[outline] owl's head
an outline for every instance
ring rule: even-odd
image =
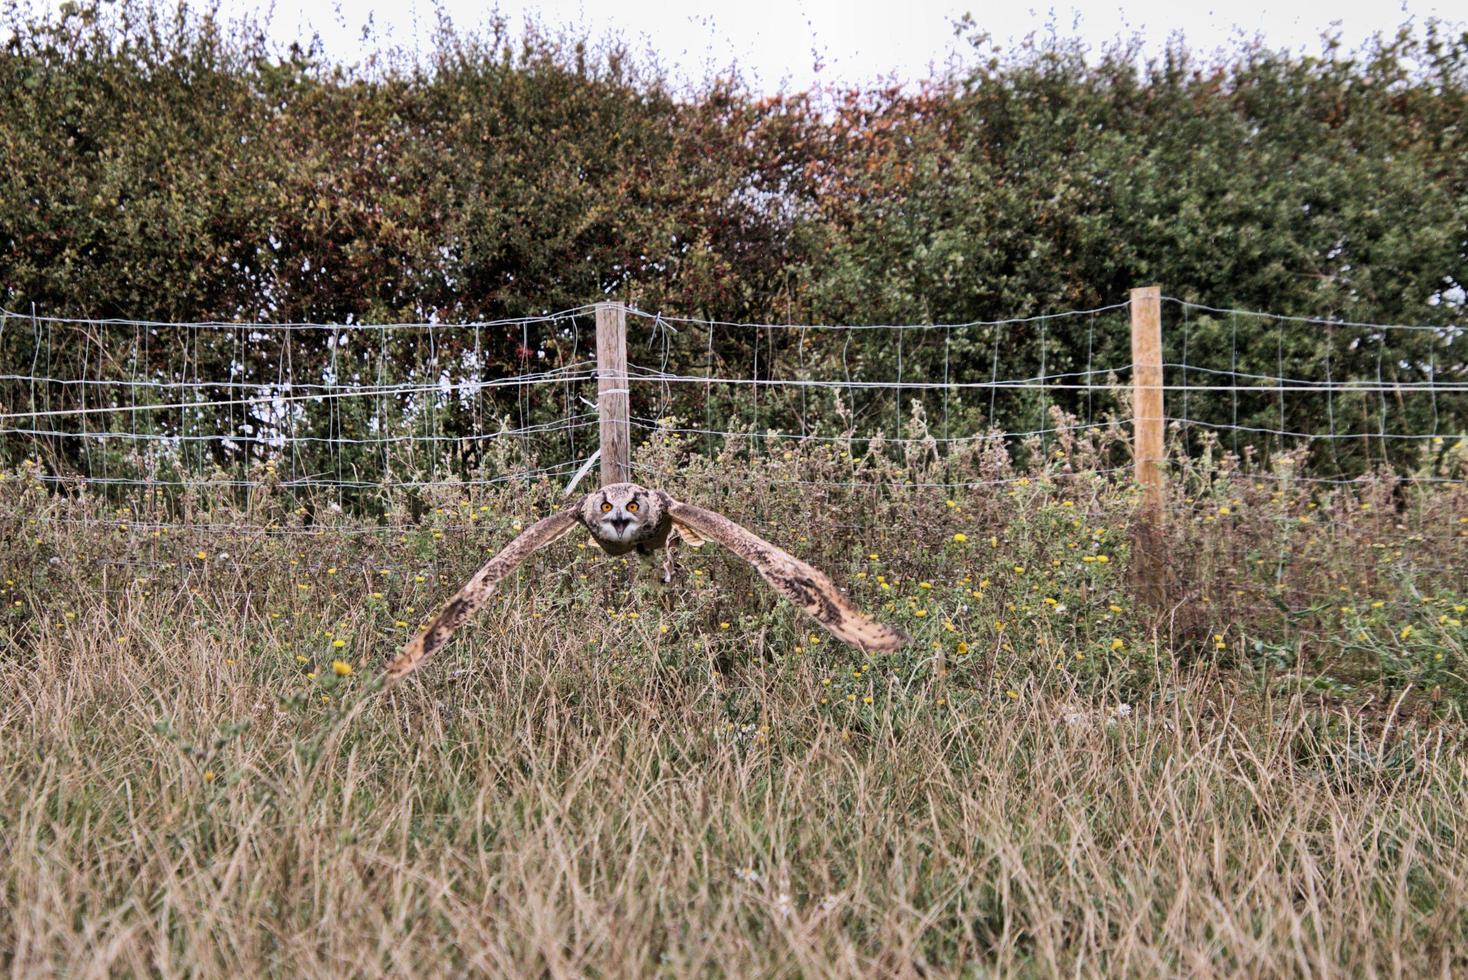
[[[598,540],[620,543],[635,542],[662,521],[664,508],[660,495],[632,483],[618,483],[608,485],[586,497],[581,508],[581,519]]]

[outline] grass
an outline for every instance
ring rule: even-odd
[[[669,475],[658,484],[724,511],[829,570],[868,610],[914,634],[908,650],[871,660],[824,637],[730,557],[704,548],[675,587],[569,541],[539,555],[453,644],[397,689],[379,690],[374,669],[489,552],[556,501],[553,490],[454,492],[423,500],[421,521],[390,510],[381,527],[319,507],[310,519],[269,485],[246,503],[200,491],[178,527],[154,528],[111,503],[46,494],[22,467],[0,482],[3,565],[0,833],[1,959],[11,973],[734,975],[1012,974],[1151,975],[1451,974],[1468,970],[1468,856],[1463,712],[1468,493],[1458,484],[1402,486],[1383,476],[1341,488],[1222,467],[1179,467],[1171,484],[1171,524],[1148,559],[1130,536],[1135,491],[1056,459],[1023,474],[976,458],[961,476],[995,483],[950,498],[919,464],[860,465],[835,444],[709,460],[667,440],[644,448],[639,466]],[[1136,602],[1134,581],[1156,559],[1170,599],[1156,610]],[[854,486],[792,487],[791,477]]]

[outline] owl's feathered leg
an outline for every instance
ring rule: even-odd
[[[664,585],[670,585],[677,571],[676,552],[680,538],[676,535],[670,535],[665,546],[666,552],[663,562],[663,570],[661,580]]]
[[[678,535],[668,535],[663,543],[641,544],[637,545],[637,552],[643,563],[650,566],[654,561],[653,556],[659,547],[666,549],[662,563],[662,570],[659,580],[662,585],[670,585],[677,570],[676,558],[674,550],[679,541]]]

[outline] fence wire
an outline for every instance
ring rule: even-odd
[[[0,446],[11,469],[27,460],[29,479],[66,494],[100,496],[128,507],[140,527],[180,527],[181,497],[204,488],[232,494],[242,507],[262,493],[323,495],[347,511],[383,509],[394,492],[441,495],[518,482],[558,483],[574,475],[598,446],[592,306],[541,315],[467,323],[172,323],[146,320],[66,318],[0,311]],[[846,476],[792,470],[770,480],[801,487],[857,487],[879,479],[932,490],[1004,486],[1011,478],[974,468],[981,454],[1004,453],[1021,465],[1123,480],[1129,472],[1132,416],[1129,303],[998,320],[901,324],[740,323],[628,309],[628,371],[639,480],[676,480],[684,452],[753,458],[801,446],[839,451],[852,463]],[[1165,296],[1163,390],[1173,459],[1224,451],[1255,477],[1346,484],[1384,466],[1413,483],[1460,483],[1468,476],[1468,333],[1461,324],[1384,324],[1219,308]],[[319,530],[244,524],[272,534],[319,534]]]

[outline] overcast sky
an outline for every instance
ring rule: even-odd
[[[595,35],[615,32],[639,49],[653,49],[676,76],[695,82],[736,62],[759,89],[771,91],[783,84],[802,89],[814,81],[868,83],[890,76],[904,81],[925,76],[931,63],[941,63],[966,47],[954,37],[952,23],[966,12],[1002,45],[1054,24],[1062,34],[1079,37],[1098,47],[1121,34],[1141,33],[1154,51],[1179,31],[1194,48],[1209,52],[1243,35],[1261,34],[1272,45],[1317,50],[1321,32],[1335,27],[1350,45],[1377,31],[1391,31],[1410,17],[1420,22],[1430,16],[1463,20],[1463,5],[1426,0],[1344,0],[1336,3],[1240,0],[1214,4],[1171,0],[1130,0],[1031,6],[1023,2],[928,0],[890,0],[882,3],[823,0],[622,0],[613,3],[590,0],[501,0],[499,10],[515,24],[532,14],[551,26],[574,25]],[[272,33],[281,39],[320,33],[331,55],[350,61],[363,57],[362,30],[370,18],[378,39],[368,45],[428,46],[437,11],[431,0],[359,0],[309,13],[277,5]],[[483,23],[492,5],[471,0],[441,0],[439,5],[460,28]],[[264,10],[259,0],[226,0],[226,10]]]
[[[677,78],[696,82],[736,61],[759,90],[808,87],[814,82],[868,84],[887,77],[910,82],[966,47],[953,36],[952,22],[966,12],[1002,45],[1053,24],[1061,34],[1078,37],[1097,47],[1120,35],[1143,34],[1151,51],[1159,50],[1171,34],[1181,32],[1192,48],[1209,53],[1243,36],[1261,35],[1274,46],[1318,51],[1320,34],[1335,27],[1349,46],[1378,31],[1390,32],[1410,17],[1420,23],[1430,15],[1464,22],[1463,4],[1425,0],[1340,0],[1334,3],[1249,0],[1191,3],[1186,0],[1138,0],[1029,5],[1024,2],[917,0],[842,3],[831,0],[616,0],[499,0],[498,9],[516,25],[533,15],[552,28],[569,24],[597,36],[615,32],[639,50],[652,49]],[[428,48],[439,8],[461,29],[482,25],[495,6],[493,0],[339,0],[334,4],[294,4],[287,1],[274,4],[270,34],[283,42],[320,33],[332,58],[350,63],[387,46]],[[246,11],[262,17],[272,6],[264,0],[221,0],[225,16]],[[363,30],[370,20],[374,37],[363,43]]]

